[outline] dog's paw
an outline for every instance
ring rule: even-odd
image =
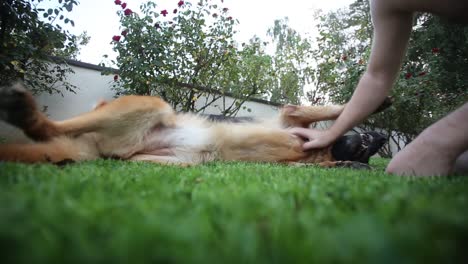
[[[371,170],[371,167],[367,164],[355,161],[337,161],[336,163],[336,167],[347,168],[354,169],[367,170]]]
[[[13,105],[25,97],[28,92],[22,83],[18,82],[14,83],[15,84],[0,87],[0,107],[4,108],[4,106],[9,106]]]
[[[18,82],[12,85],[8,86],[4,86],[0,87],[0,119],[8,122],[14,124],[22,120],[26,117],[31,115],[36,109],[36,105],[32,96],[23,85],[22,83]]]
[[[288,116],[294,116],[298,109],[300,107],[296,105],[284,105],[281,110],[283,114],[284,114]]]

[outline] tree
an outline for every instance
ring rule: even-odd
[[[66,89],[72,91],[75,87],[66,81],[66,76],[73,71],[65,64],[63,59],[55,57],[53,62],[50,56],[56,55],[73,57],[78,49],[78,39],[55,22],[60,21],[66,24],[74,25],[74,21],[65,17],[65,12],[70,12],[77,3],[77,0],[58,0],[57,8],[42,9],[37,6],[43,0],[1,0],[0,5],[0,54],[0,85],[5,85],[18,79],[23,80],[34,93],[47,92],[61,92],[56,86],[57,82]]]
[[[238,63],[238,53],[234,46],[233,35],[233,25],[237,22],[228,15],[228,8],[202,0],[194,6],[185,1],[174,2],[174,10],[161,10],[155,2],[149,1],[141,5],[141,14],[135,13],[123,3],[115,0],[116,5],[121,5],[122,9],[118,11],[121,21],[121,34],[113,37],[114,48],[119,54],[114,62],[119,69],[119,73],[115,87],[119,94],[135,94],[158,95],[173,105],[176,109],[184,111],[201,111],[208,105],[223,97],[225,93],[234,93],[235,97],[245,98],[257,93],[255,87],[239,86],[231,81],[241,72],[233,66]],[[233,105],[223,107],[222,111],[229,116],[239,110],[240,105],[237,100]],[[209,93],[208,100],[203,107],[197,108],[195,104],[198,98]]]
[[[198,112],[211,105],[217,106],[224,115],[235,115],[240,109],[244,108],[243,103],[250,98],[261,98],[283,103],[298,103],[303,89],[310,81],[310,66],[305,59],[311,45],[295,31],[287,26],[287,20],[277,21],[270,33],[273,43],[278,42],[276,53],[271,56],[265,52],[268,42],[256,37],[238,47],[233,38],[237,21],[229,15],[229,10],[222,1],[213,1],[199,0],[195,5],[184,1],[174,2],[174,10],[162,10],[155,2],[149,1],[143,4],[139,13],[134,12],[126,4],[116,0],[115,4],[121,7],[118,12],[121,22],[120,34],[116,34],[113,38],[114,49],[118,52],[117,58],[112,62],[119,70],[114,87],[119,94],[140,94],[160,96],[178,110]],[[229,95],[236,99],[228,104],[225,95]],[[206,100],[201,104],[195,103],[202,97]]]
[[[313,72],[311,56],[312,56],[312,48],[311,41],[303,37],[295,30],[288,26],[288,19],[285,18],[280,20],[276,20],[273,27],[268,30],[268,34],[272,39],[272,43],[276,45],[273,60],[273,69],[277,78],[277,82],[270,88],[271,96],[271,100],[278,102],[285,103],[300,104],[299,98],[303,96],[304,88],[312,82]]]
[[[401,69],[401,73],[392,92],[395,106],[380,114],[372,117],[361,126],[365,129],[382,129],[386,131],[390,139],[400,146],[407,144],[426,127],[457,107],[467,101],[468,67],[466,60],[468,53],[468,32],[466,27],[452,24],[427,14],[418,14],[415,20],[412,37],[408,48],[408,52]],[[348,8],[320,15],[318,46],[314,53],[318,61],[316,80],[317,86],[321,91],[328,93],[330,100],[337,103],[345,103],[350,99],[360,77],[365,70],[369,55],[372,38],[372,28],[368,1],[357,0]],[[390,155],[388,150],[385,154]]]

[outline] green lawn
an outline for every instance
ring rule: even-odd
[[[375,263],[454,262],[467,260],[466,246],[468,242],[468,177],[417,179],[395,177],[383,174],[387,159],[372,159],[373,171],[354,171],[347,169],[322,169],[314,167],[293,167],[265,164],[231,163],[215,163],[189,168],[166,167],[152,164],[104,160],[71,165],[62,168],[49,165],[0,164],[0,242],[3,263],[11,262],[38,263],[142,262],[187,263],[326,263],[330,262]]]

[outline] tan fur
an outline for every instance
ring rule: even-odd
[[[315,121],[334,119],[342,112],[344,106],[286,106],[275,119],[252,123],[222,123],[212,122],[193,114],[176,114],[166,102],[159,98],[146,96],[125,96],[110,102],[102,102],[92,111],[61,122],[53,122],[38,112],[34,102],[28,99],[27,107],[17,111],[31,111],[22,115],[35,116],[15,125],[29,132],[32,139],[46,141],[33,144],[0,145],[0,160],[34,163],[39,162],[59,162],[63,160],[90,160],[102,157],[111,157],[129,160],[148,161],[157,163],[186,165],[218,160],[230,161],[283,162],[317,163],[334,161],[328,148],[306,152],[302,151],[303,140],[288,133],[287,128],[293,126],[306,126]],[[31,96],[25,92],[25,98]]]

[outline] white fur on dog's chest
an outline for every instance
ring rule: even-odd
[[[186,147],[190,149],[203,149],[211,145],[212,138],[213,138],[211,130],[207,128],[199,127],[188,125],[183,125],[176,128],[171,128],[161,131],[160,137],[161,142],[165,145],[173,147]]]
[[[189,123],[179,125],[173,128],[165,128],[156,130],[151,133],[147,138],[145,145],[146,145],[145,149],[150,151],[165,148],[172,148],[192,150],[204,150],[210,147],[213,139],[212,132],[209,128],[195,125]]]

